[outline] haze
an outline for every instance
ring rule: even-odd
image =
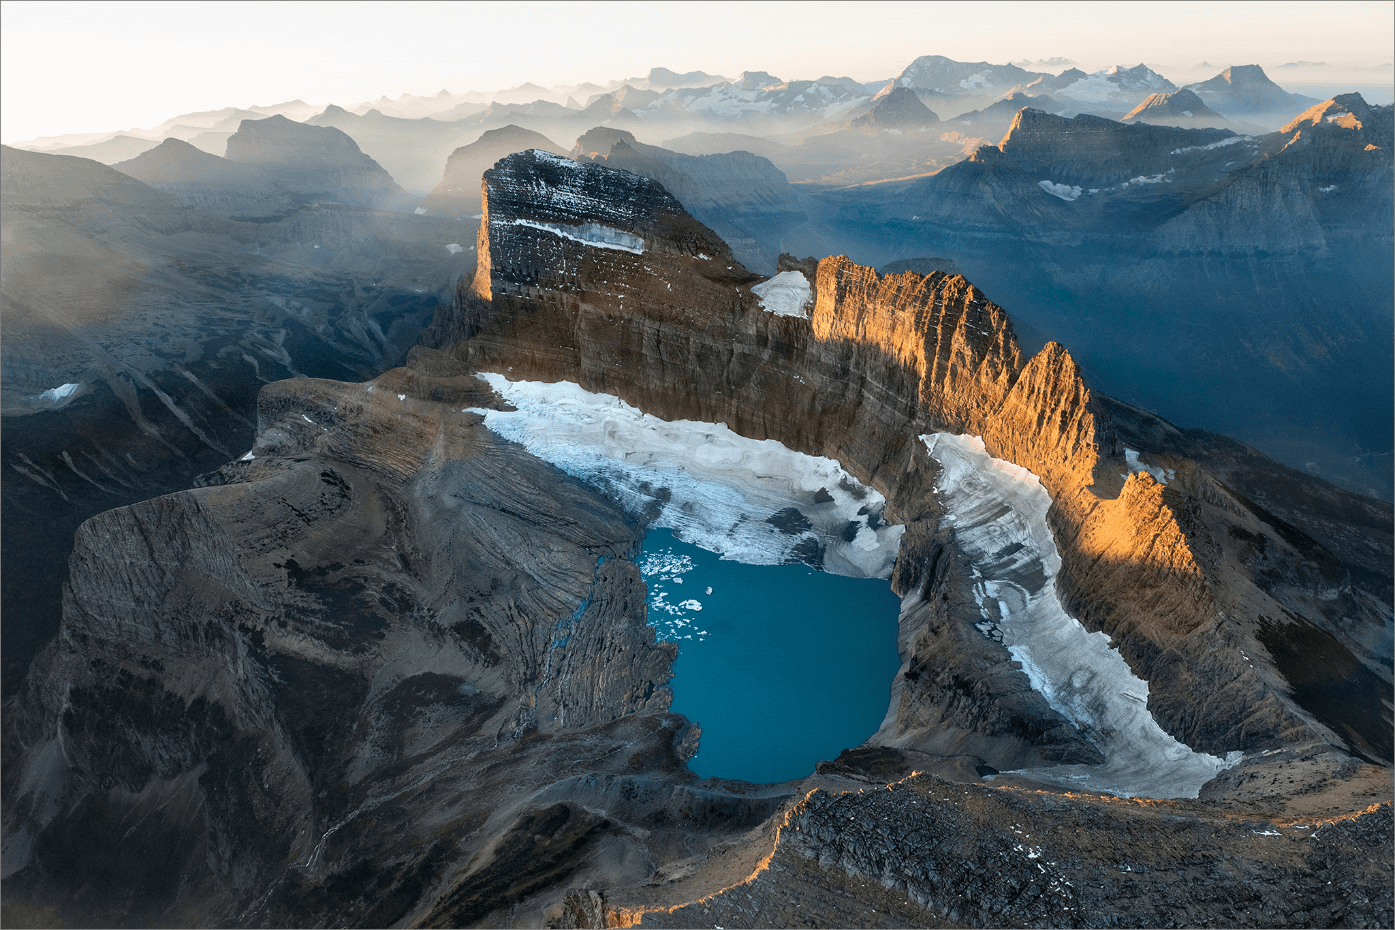
[[[1290,90],[1305,85],[1391,86],[1395,8],[1390,3],[1172,3],[967,3],[763,4],[378,3],[316,4],[250,3],[4,3],[3,7],[3,140],[9,143],[38,136],[150,126],[183,112],[291,100],[349,105],[385,94],[504,89],[530,81],[545,86],[614,80],[647,73],[654,66],[735,76],[744,70],[764,70],[788,80],[836,74],[863,80],[890,78],[918,55],[941,54],[963,61],[1017,62],[1056,72],[1072,65],[1088,70],[1143,62],[1180,82],[1205,78],[1231,64],[1260,64]]]

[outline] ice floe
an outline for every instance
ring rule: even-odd
[[[1066,201],[1073,201],[1081,197],[1082,189],[1078,186],[1071,186],[1057,183],[1047,180],[1043,180],[1037,185],[1047,193]]]
[[[513,225],[533,228],[594,247],[625,251],[635,254],[644,254],[644,240],[640,237],[616,228],[593,222],[585,223],[573,226],[555,223],[538,222],[526,219],[491,221],[491,225]]]
[[[849,475],[836,460],[797,453],[777,441],[746,439],[723,424],[683,420],[667,421],[649,415],[613,396],[585,391],[574,383],[514,382],[500,374],[480,374],[515,409],[511,411],[473,409],[491,430],[568,473],[599,488],[632,511],[655,513],[654,524],[671,529],[680,539],[746,564],[779,564],[802,561],[833,573],[856,577],[890,577],[904,527],[883,523],[884,498]]]
[[[809,305],[812,294],[810,283],[803,273],[796,271],[787,271],[778,274],[766,281],[752,287],[752,291],[760,298],[760,305],[762,309],[778,315],[809,318]]]
[[[683,575],[697,567],[688,555],[675,553],[671,547],[644,553],[637,564],[648,590],[649,622],[655,629],[657,639],[671,641],[696,638],[703,641],[710,633],[698,625],[693,614],[702,611],[702,603],[691,599],[674,604],[668,600],[669,592],[666,586],[671,583],[683,583]]]
[[[1137,678],[1103,632],[1090,633],[1061,607],[1055,584],[1061,561],[1045,517],[1052,501],[1037,477],[1023,467],[991,457],[978,437],[935,433],[921,437],[942,469],[935,485],[958,545],[973,561],[975,580],[974,594],[983,615],[978,629],[1003,643],[1048,703],[1095,743],[1108,761],[1100,766],[1070,765],[1024,771],[1037,779],[1129,796],[1196,797],[1202,785],[1241,757],[1237,751],[1224,758],[1196,752],[1163,731],[1147,709],[1149,683]]]

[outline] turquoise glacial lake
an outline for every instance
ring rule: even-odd
[[[672,710],[697,723],[702,729],[698,753],[688,763],[695,774],[758,783],[780,782],[811,775],[818,760],[833,760],[842,750],[858,746],[878,729],[888,709],[891,685],[900,665],[896,644],[900,603],[886,580],[849,578],[816,571],[804,565],[757,566],[722,560],[718,555],[677,539],[668,529],[654,528],[646,536],[638,562],[648,588],[649,619],[659,639],[676,641],[680,649],[674,667]]]

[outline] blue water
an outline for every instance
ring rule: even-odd
[[[649,617],[659,639],[677,641],[680,650],[674,668],[672,709],[702,727],[699,751],[688,764],[697,775],[763,783],[779,782],[811,775],[817,761],[834,759],[842,750],[859,745],[878,729],[888,709],[891,685],[900,663],[896,647],[899,601],[885,580],[848,578],[815,571],[803,565],[755,566],[721,560],[717,555],[676,539],[668,529],[654,528],[645,537],[639,565],[648,587]]]

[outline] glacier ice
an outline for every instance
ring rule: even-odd
[[[721,423],[658,419],[612,395],[588,392],[576,384],[512,381],[497,372],[479,375],[514,408],[513,412],[472,408],[491,430],[565,472],[598,487],[635,513],[657,509],[656,525],[671,529],[680,539],[746,564],[780,564],[801,560],[845,576],[890,578],[904,526],[883,523],[884,497],[851,477],[836,460],[797,453],[775,440],[753,440],[737,434]]]
[[[1090,633],[1063,609],[1055,588],[1061,560],[1045,517],[1052,501],[1038,479],[1028,469],[991,457],[978,437],[938,433],[921,436],[942,470],[935,485],[958,545],[974,562],[974,591],[983,619],[979,629],[995,631],[1045,700],[1096,744],[1107,760],[1102,766],[1070,765],[1024,771],[1036,779],[1129,796],[1196,797],[1202,785],[1239,758],[1235,753],[1222,758],[1194,751],[1162,730],[1147,709],[1148,683],[1136,677],[1104,632]]]
[[[1038,181],[1038,186],[1045,192],[1068,202],[1076,200],[1081,196],[1082,190],[1079,186],[1071,186],[1057,183],[1047,180]]]
[[[778,315],[808,318],[809,314],[808,305],[812,295],[810,283],[803,273],[796,271],[788,271],[779,273],[766,281],[752,287],[752,291],[760,298],[760,305],[762,309]]]

